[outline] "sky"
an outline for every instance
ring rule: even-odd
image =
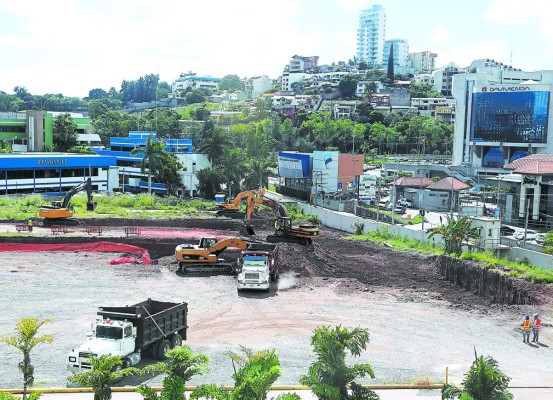
[[[553,4],[550,0],[468,0],[462,1],[426,0],[383,0],[375,2],[362,0],[207,0],[197,1],[157,0],[0,0],[0,90],[12,95],[16,86],[25,87],[32,95],[61,94],[65,96],[86,97],[91,89],[120,89],[123,80],[133,80],[148,74],[159,74],[161,80],[172,84],[181,73],[192,71],[204,76],[222,77],[228,74],[236,74],[242,78],[262,75],[277,78],[293,55],[319,55],[319,65],[352,59],[356,52],[356,38],[360,11],[380,3],[387,11],[386,39],[404,38],[408,40],[411,52],[430,50],[438,54],[437,67],[453,62],[462,67],[468,66],[473,59],[490,58],[528,71],[553,69],[553,25],[550,21]]]

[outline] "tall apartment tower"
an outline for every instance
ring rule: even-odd
[[[386,13],[384,8],[380,5],[373,5],[372,9],[363,10],[360,15],[360,19],[358,31],[357,50],[357,59],[366,61],[372,66],[380,66],[382,62],[384,54],[384,48],[386,25]]]
[[[382,65],[385,69],[387,67],[390,54],[390,50],[393,44],[393,53],[394,69],[394,73],[398,73],[403,74],[409,72],[409,45],[407,39],[393,39],[391,40],[386,40],[384,46]]]

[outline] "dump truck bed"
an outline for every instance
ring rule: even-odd
[[[186,340],[187,320],[187,303],[162,302],[149,299],[148,300],[131,306],[119,307],[100,307],[97,314],[105,318],[109,318],[115,320],[124,320],[131,321],[137,329],[136,345],[140,348],[144,348],[160,339],[167,337],[175,332],[179,332],[185,341]]]

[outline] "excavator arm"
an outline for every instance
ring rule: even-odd
[[[88,197],[87,201],[91,201],[91,180],[90,176],[87,180],[75,186],[68,191],[65,196],[62,202],[61,206],[62,208],[66,208],[69,206],[71,198],[77,193],[84,189],[85,187],[87,190],[87,197]]]
[[[255,232],[250,223],[254,210],[260,205],[264,205],[279,213],[275,222],[275,235],[267,236],[267,241],[279,242],[280,241],[296,243],[307,245],[311,243],[312,239],[318,237],[319,233],[319,228],[311,224],[304,224],[297,226],[292,224],[292,220],[288,215],[286,210],[282,204],[274,200],[258,196],[253,196],[248,198],[245,218],[244,221],[245,234],[255,235]]]

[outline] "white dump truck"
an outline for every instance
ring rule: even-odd
[[[136,365],[139,363],[145,351],[152,357],[162,360],[167,359],[165,354],[169,349],[181,346],[183,340],[186,340],[187,326],[187,303],[162,302],[149,299],[143,302],[131,306],[119,307],[100,307],[98,313],[99,317],[92,327],[92,331],[88,333],[86,342],[69,353],[67,369],[72,372],[84,372],[91,369],[90,356],[99,357],[103,355],[119,355],[123,361],[122,368]]]
[[[269,290],[271,283],[276,281],[279,277],[278,254],[278,244],[260,243],[251,243],[246,249],[241,252],[241,257],[238,264],[237,287],[239,291],[244,289],[265,290]]]

